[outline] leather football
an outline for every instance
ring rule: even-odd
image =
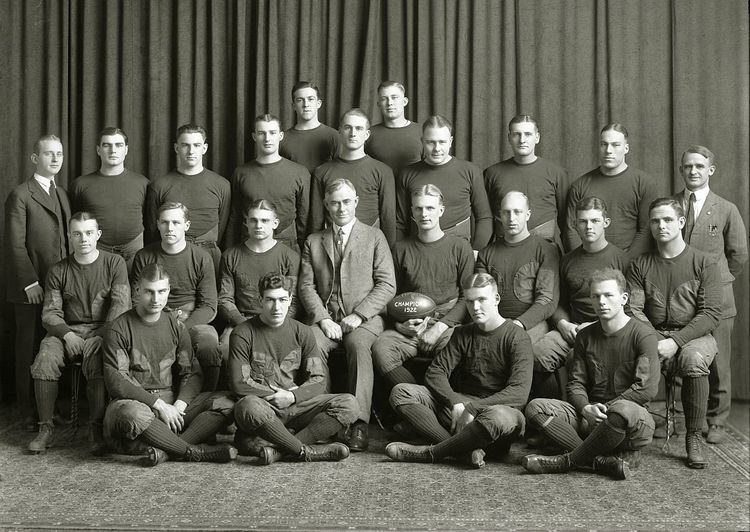
[[[415,292],[406,292],[395,296],[388,304],[387,309],[388,315],[397,322],[403,322],[412,319],[421,319],[432,315],[435,310],[436,306],[435,302],[429,297],[423,294]]]

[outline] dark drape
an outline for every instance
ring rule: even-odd
[[[189,121],[201,123],[210,131],[207,166],[228,177],[236,165],[254,156],[249,131],[254,116],[266,111],[279,115],[287,128],[293,120],[289,91],[296,79],[316,79],[324,97],[321,119],[335,127],[343,110],[359,105],[378,122],[374,88],[385,78],[404,81],[410,100],[407,115],[418,121],[433,113],[445,114],[455,123],[455,154],[485,167],[511,154],[504,137],[508,120],[519,111],[538,117],[543,135],[539,153],[565,166],[574,177],[597,165],[598,128],[611,120],[625,124],[630,132],[629,164],[649,171],[665,194],[676,190],[683,183],[677,171],[681,150],[693,143],[708,145],[719,157],[712,188],[738,205],[747,225],[749,196],[748,123],[748,9],[746,0],[539,0],[533,1],[463,0],[273,0],[250,2],[223,0],[7,0],[0,4],[0,118],[5,136],[2,144],[0,198],[32,172],[28,158],[33,142],[43,132],[57,132],[63,139],[67,156],[60,181],[64,183],[99,166],[94,149],[97,131],[106,125],[119,125],[131,135],[127,167],[151,177],[165,173],[173,163],[172,143],[175,127]],[[750,287],[747,270],[736,282],[739,313],[734,334],[735,397],[750,398],[748,341]],[[8,346],[6,318],[3,345]]]

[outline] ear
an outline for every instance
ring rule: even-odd
[[[630,153],[629,152],[629,143],[626,143],[624,147],[624,154]]]
[[[178,143],[175,142],[173,145],[175,153],[178,154],[179,152],[179,148]]]
[[[603,219],[603,227],[606,229],[611,223],[611,218],[607,217]]]
[[[275,229],[278,228],[279,224],[280,224],[280,220],[277,218],[273,221],[272,225],[274,230]]]
[[[370,129],[368,129],[365,134],[365,140],[369,139],[371,133]]]
[[[684,228],[684,227],[686,223],[686,218],[685,216],[681,216],[678,220],[678,224],[680,229]]]
[[[713,165],[710,165],[708,169],[708,174],[710,178],[716,171],[716,166],[712,164]]]
[[[202,154],[206,154],[206,153],[208,149],[208,143],[204,143],[203,146],[202,150]]]
[[[404,107],[408,106],[409,100],[408,98],[404,96],[403,99],[404,103]]]
[[[30,159],[34,165],[37,165],[39,160],[39,158],[38,154],[34,153],[32,153],[30,157]]]
[[[281,142],[283,140],[284,136],[284,131],[281,131],[280,129],[279,136],[279,142]]]

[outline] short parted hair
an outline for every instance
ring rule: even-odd
[[[102,138],[105,136],[121,135],[123,139],[126,146],[128,145],[128,137],[126,133],[122,129],[118,127],[105,127],[99,132],[98,139],[98,144],[101,144]]]
[[[607,207],[605,201],[597,197],[593,196],[588,196],[578,201],[576,205],[576,212],[588,210],[597,210],[601,211],[605,220],[608,216]]]
[[[270,272],[261,277],[258,283],[258,287],[261,297],[263,297],[265,291],[275,289],[281,288],[287,291],[291,297],[294,283],[292,279],[278,272]]]
[[[453,135],[453,127],[451,122],[445,117],[441,115],[432,115],[426,119],[422,126],[422,132],[431,127],[434,128],[448,128],[450,134]]]
[[[529,115],[523,114],[518,114],[511,119],[508,125],[509,132],[514,124],[527,123],[532,123],[538,133],[539,130],[538,123],[536,119]]]
[[[370,130],[370,121],[368,116],[365,111],[360,108],[352,108],[342,114],[341,118],[339,123],[342,124],[346,118],[351,115],[360,117],[365,119],[366,123],[366,128]]]
[[[523,198],[526,204],[526,209],[530,211],[531,207],[530,202],[527,196],[527,195],[520,191],[516,190],[511,190],[504,194],[501,200],[501,205],[506,198],[512,195],[515,196],[519,196]]]
[[[498,290],[497,283],[493,276],[487,273],[475,273],[465,280],[462,286],[463,290],[467,290],[473,288],[482,288],[488,286],[492,286],[496,291]]]
[[[649,206],[649,215],[653,209],[663,206],[669,206],[673,208],[678,217],[684,217],[685,213],[681,203],[673,198],[669,197],[661,197],[663,198],[658,198],[651,202]]]
[[[411,196],[412,198],[426,196],[439,197],[439,205],[444,205],[444,197],[441,190],[437,186],[433,184],[426,184],[413,190]]]
[[[681,164],[684,159],[685,155],[689,153],[695,153],[703,156],[709,161],[709,165],[715,165],[716,158],[714,153],[709,149],[701,145],[690,145],[683,153],[681,159]]]
[[[164,267],[158,263],[151,263],[144,267],[141,271],[138,277],[138,286],[140,287],[144,281],[149,282],[154,282],[162,280],[166,280],[169,281],[169,275]]]
[[[277,207],[272,201],[264,199],[256,199],[250,204],[246,210],[246,217],[250,216],[249,215],[250,211],[254,210],[259,209],[270,211],[274,213],[274,216],[277,216]]]
[[[178,128],[176,132],[175,141],[184,133],[198,133],[202,135],[204,142],[207,142],[207,133],[206,129],[199,125],[191,123],[182,125]]]
[[[94,220],[97,224],[97,228],[99,227],[98,222],[95,216],[88,212],[84,211],[80,211],[73,213],[69,220],[68,227],[70,227],[70,225],[73,221],[82,222],[90,220]]]
[[[45,141],[57,141],[62,144],[61,139],[57,136],[53,134],[45,134],[37,139],[34,145],[33,150],[33,154],[39,155],[41,147],[41,143]]]
[[[377,88],[377,94],[379,95],[381,91],[387,88],[394,87],[401,91],[405,95],[405,88],[403,84],[399,82],[390,80],[386,80],[379,84]]]
[[[350,180],[343,178],[339,178],[333,180],[327,184],[325,188],[324,197],[328,197],[336,191],[343,187],[347,187],[353,191],[356,197],[357,193],[356,188]]]
[[[611,280],[616,281],[618,288],[622,294],[627,291],[627,286],[625,278],[623,274],[619,269],[609,268],[602,268],[594,271],[591,275],[589,281],[589,291],[593,284]]]
[[[294,101],[295,95],[296,92],[301,89],[310,88],[314,90],[318,99],[322,101],[322,95],[320,91],[318,86],[312,81],[300,80],[292,87],[291,93],[292,101]]]
[[[600,135],[607,131],[611,130],[616,131],[620,133],[625,137],[626,141],[628,140],[628,132],[624,125],[617,123],[610,123],[601,128]]]
[[[267,113],[264,114],[261,114],[255,117],[253,124],[254,129],[256,127],[257,123],[262,122],[276,122],[280,130],[282,126],[280,120],[277,116]]]
[[[185,221],[189,221],[189,211],[187,207],[183,204],[178,202],[166,202],[161,204],[157,212],[157,221],[160,216],[162,212],[169,210],[181,210],[184,216]]]

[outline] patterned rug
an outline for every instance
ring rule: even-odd
[[[392,434],[371,426],[371,450],[338,463],[279,463],[263,468],[252,458],[241,458],[229,465],[169,462],[154,468],[141,468],[133,457],[114,456],[98,459],[86,455],[84,432],[73,442],[59,438],[46,455],[32,456],[24,452],[33,434],[24,431],[8,412],[0,412],[0,527],[8,529],[145,530],[287,530],[372,529],[431,530],[586,529],[722,529],[745,530],[750,529],[750,454],[747,436],[731,431],[725,444],[709,447],[710,465],[706,470],[689,470],[684,464],[684,437],[672,438],[671,455],[664,454],[659,439],[644,452],[642,465],[628,481],[616,481],[584,472],[538,476],[526,474],[519,464],[520,458],[531,450],[516,443],[507,462],[490,462],[479,471],[448,463],[433,465],[392,463],[382,452]]]

